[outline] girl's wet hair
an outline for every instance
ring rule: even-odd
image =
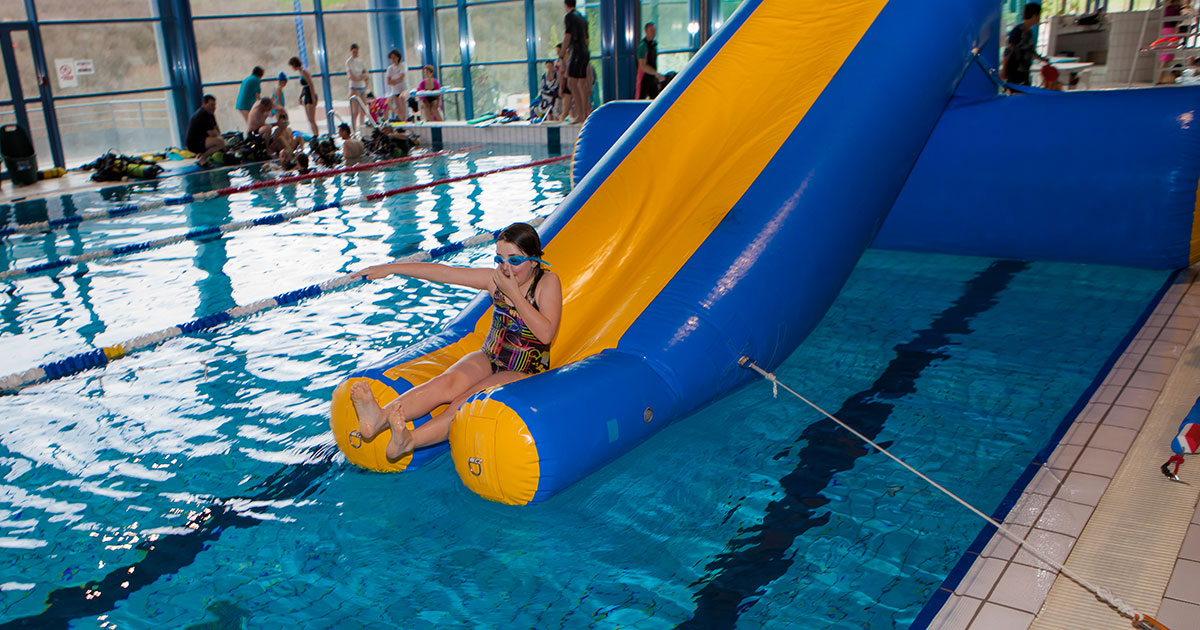
[[[501,231],[496,240],[512,243],[527,256],[541,258],[543,254],[539,235],[531,225],[521,222],[512,224]]]

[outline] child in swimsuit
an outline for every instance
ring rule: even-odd
[[[545,268],[540,240],[535,230],[526,223],[516,223],[504,229],[496,240],[495,268],[463,268],[431,263],[396,263],[370,267],[359,273],[369,280],[398,275],[486,290],[494,300],[492,325],[481,349],[468,353],[440,375],[407,391],[385,407],[380,408],[366,380],[357,381],[350,387],[350,396],[359,421],[359,433],[364,441],[369,441],[390,427],[390,439],[385,452],[392,462],[416,448],[445,441],[454,415],[468,397],[485,389],[513,382],[550,368],[550,346],[558,330],[562,308],[562,286],[558,276]],[[449,407],[414,430],[407,429],[406,418],[420,418],[444,403]]]
[[[549,120],[555,120],[555,110],[559,97],[559,79],[554,61],[545,61],[545,71],[541,78],[539,100],[535,109],[537,116]]]
[[[422,117],[427,121],[441,121],[441,95],[436,96],[421,96],[420,100],[422,113]],[[436,78],[434,74],[434,69],[432,65],[426,65],[423,69],[424,77],[418,87],[418,91],[436,91],[441,89],[441,85]]]
[[[300,92],[298,102],[304,110],[309,121],[313,136],[320,135],[316,119],[317,100],[315,94],[311,75],[298,57],[291,57],[288,63],[290,67],[300,75]]]

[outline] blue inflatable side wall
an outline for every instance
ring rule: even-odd
[[[875,242],[876,247],[1025,259],[1100,263],[1159,269],[1184,268],[1192,259],[1192,230],[1200,173],[1200,121],[1195,119],[1200,86],[1167,89],[1021,94],[950,109],[943,116]]]
[[[1200,87],[1072,93],[1038,92],[979,99],[979,85],[967,94],[960,88],[953,105],[942,117],[872,246],[884,248],[1034,260],[1100,263],[1157,269],[1181,268],[1196,261],[1197,244],[1192,235],[1200,174],[1200,121],[1194,120]],[[608,148],[606,139],[618,136],[632,112],[647,106],[640,102],[612,103],[596,111],[579,136],[573,176],[581,177]],[[982,69],[971,69],[964,80],[988,80]]]

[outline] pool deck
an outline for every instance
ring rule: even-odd
[[[436,151],[444,147],[479,145],[545,146],[552,155],[571,153],[582,125],[557,123],[531,124],[525,120],[513,123],[482,126],[457,122],[410,124],[402,128],[417,135],[422,146]],[[127,180],[114,182],[95,182],[91,180],[92,172],[76,169],[68,171],[63,177],[39,181],[27,186],[16,186],[9,180],[0,181],[0,205],[86,192],[132,184],[144,184],[155,180]],[[183,174],[198,172],[190,168],[194,163],[193,159],[178,161],[164,161],[159,164],[166,169],[159,180]],[[214,173],[243,167],[238,165],[210,169],[204,172]],[[280,172],[278,176],[293,174]]]
[[[1189,459],[1180,470],[1181,483],[1170,482],[1160,471],[1181,421],[1200,394],[1200,266],[1181,271],[1040,470],[1035,475],[1005,519],[1004,526],[1095,587],[1107,588],[1114,596],[1174,630],[1200,629],[1200,461]],[[949,597],[927,628],[934,630],[1078,630],[1129,629],[1132,623],[1071,579],[1043,563],[998,532],[981,550],[967,554],[974,560],[957,585],[944,584],[938,596]]]

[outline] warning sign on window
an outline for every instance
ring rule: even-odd
[[[90,75],[94,74],[93,59],[74,59],[75,73],[78,76]]]
[[[57,71],[58,83],[60,88],[73,88],[78,86],[78,76],[75,66],[75,59],[55,59],[55,64]]]

